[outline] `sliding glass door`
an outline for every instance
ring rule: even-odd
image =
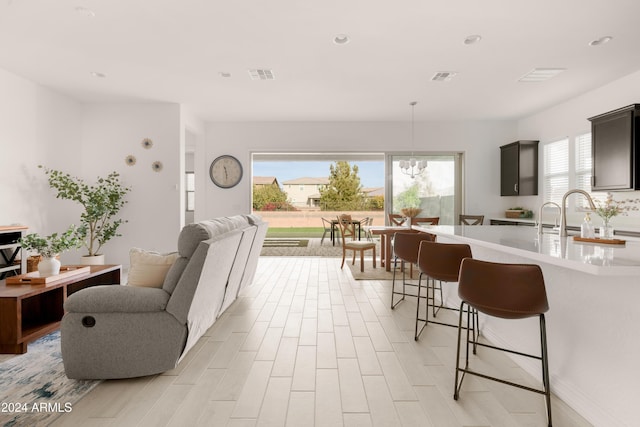
[[[462,202],[462,188],[461,184],[462,170],[460,153],[446,153],[442,154],[421,154],[417,155],[397,154],[386,154],[387,185],[386,187],[387,213],[401,213],[402,208],[421,208],[420,217],[440,217],[439,224],[452,225],[457,224]],[[420,173],[418,166],[419,162],[427,166]],[[410,167],[400,168],[404,165]],[[411,168],[412,163],[415,167]]]

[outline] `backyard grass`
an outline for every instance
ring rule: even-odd
[[[324,227],[280,227],[282,228],[269,227],[267,233],[266,237],[271,238],[305,237],[308,238],[321,238],[324,231]]]

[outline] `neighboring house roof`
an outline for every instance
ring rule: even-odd
[[[367,197],[382,196],[384,196],[384,187],[374,187],[372,188],[363,188],[362,191]]]
[[[261,176],[254,176],[253,179],[253,185],[278,185],[278,182],[276,177],[270,176],[263,177]]]
[[[303,184],[308,185],[312,184],[313,185],[325,185],[329,184],[329,179],[326,177],[303,177],[285,181],[283,181],[283,185],[298,185]]]

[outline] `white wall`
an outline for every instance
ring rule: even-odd
[[[82,108],[80,104],[32,82],[0,69],[0,116],[2,120],[0,127],[0,225],[19,223],[29,226],[28,232],[48,234],[65,229],[71,224],[65,220],[66,207],[63,202],[54,198],[46,182],[46,175],[37,166],[41,164],[51,168],[59,168],[66,167],[69,172],[75,174],[80,172],[81,164],[76,153],[81,149],[81,118]]]
[[[109,241],[104,248],[107,263],[120,263],[126,266],[129,262],[128,253],[131,246],[162,252],[175,251],[177,238],[181,227],[180,188],[182,177],[180,170],[184,167],[180,155],[180,107],[176,104],[164,104],[144,103],[140,104],[91,104],[84,107],[82,130],[82,153],[79,160],[83,164],[82,175],[88,181],[115,171],[121,175],[121,181],[133,190],[127,195],[128,202],[119,216],[129,221],[121,226],[122,236]],[[145,137],[154,141],[151,149],[142,148],[141,142]],[[137,162],[132,166],[125,165],[125,157],[129,155],[136,156]],[[164,168],[156,173],[151,166],[154,161],[161,161]]]
[[[518,131],[519,139],[536,139],[541,141],[540,153],[540,186],[542,181],[543,172],[542,165],[542,144],[569,136],[571,144],[574,137],[591,131],[591,126],[588,118],[632,104],[640,102],[640,71],[639,71],[568,101],[518,121]],[[626,225],[638,228],[640,211],[624,216],[619,216],[613,219],[613,225]],[[542,186],[538,197],[520,198],[518,203],[528,206],[539,206],[542,201]],[[640,192],[625,192],[614,192],[614,199],[618,200],[631,198],[636,199],[640,196]],[[580,224],[583,214],[568,215],[571,223]],[[600,220],[594,215],[594,222],[599,226]]]
[[[509,202],[499,196],[499,146],[509,143],[517,138],[516,122],[489,121],[484,122],[427,122],[415,124],[415,148],[411,145],[409,124],[392,122],[280,122],[274,123],[248,122],[209,123],[206,128],[205,163],[196,166],[196,173],[208,174],[208,166],[215,157],[224,154],[234,155],[243,163],[244,175],[239,185],[231,189],[219,189],[207,178],[205,191],[197,190],[198,200],[205,197],[204,218],[250,212],[251,208],[251,152],[417,152],[465,152],[465,212],[484,213],[487,216],[497,215],[504,210]]]

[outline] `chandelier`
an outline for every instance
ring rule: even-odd
[[[416,160],[413,156],[413,151],[409,160],[400,160],[399,165],[401,172],[409,176],[413,179],[416,175],[420,175],[425,170],[427,165],[426,160]],[[412,149],[414,146],[414,111],[416,103],[418,102],[414,101],[410,103],[412,109],[411,120],[411,143]]]

